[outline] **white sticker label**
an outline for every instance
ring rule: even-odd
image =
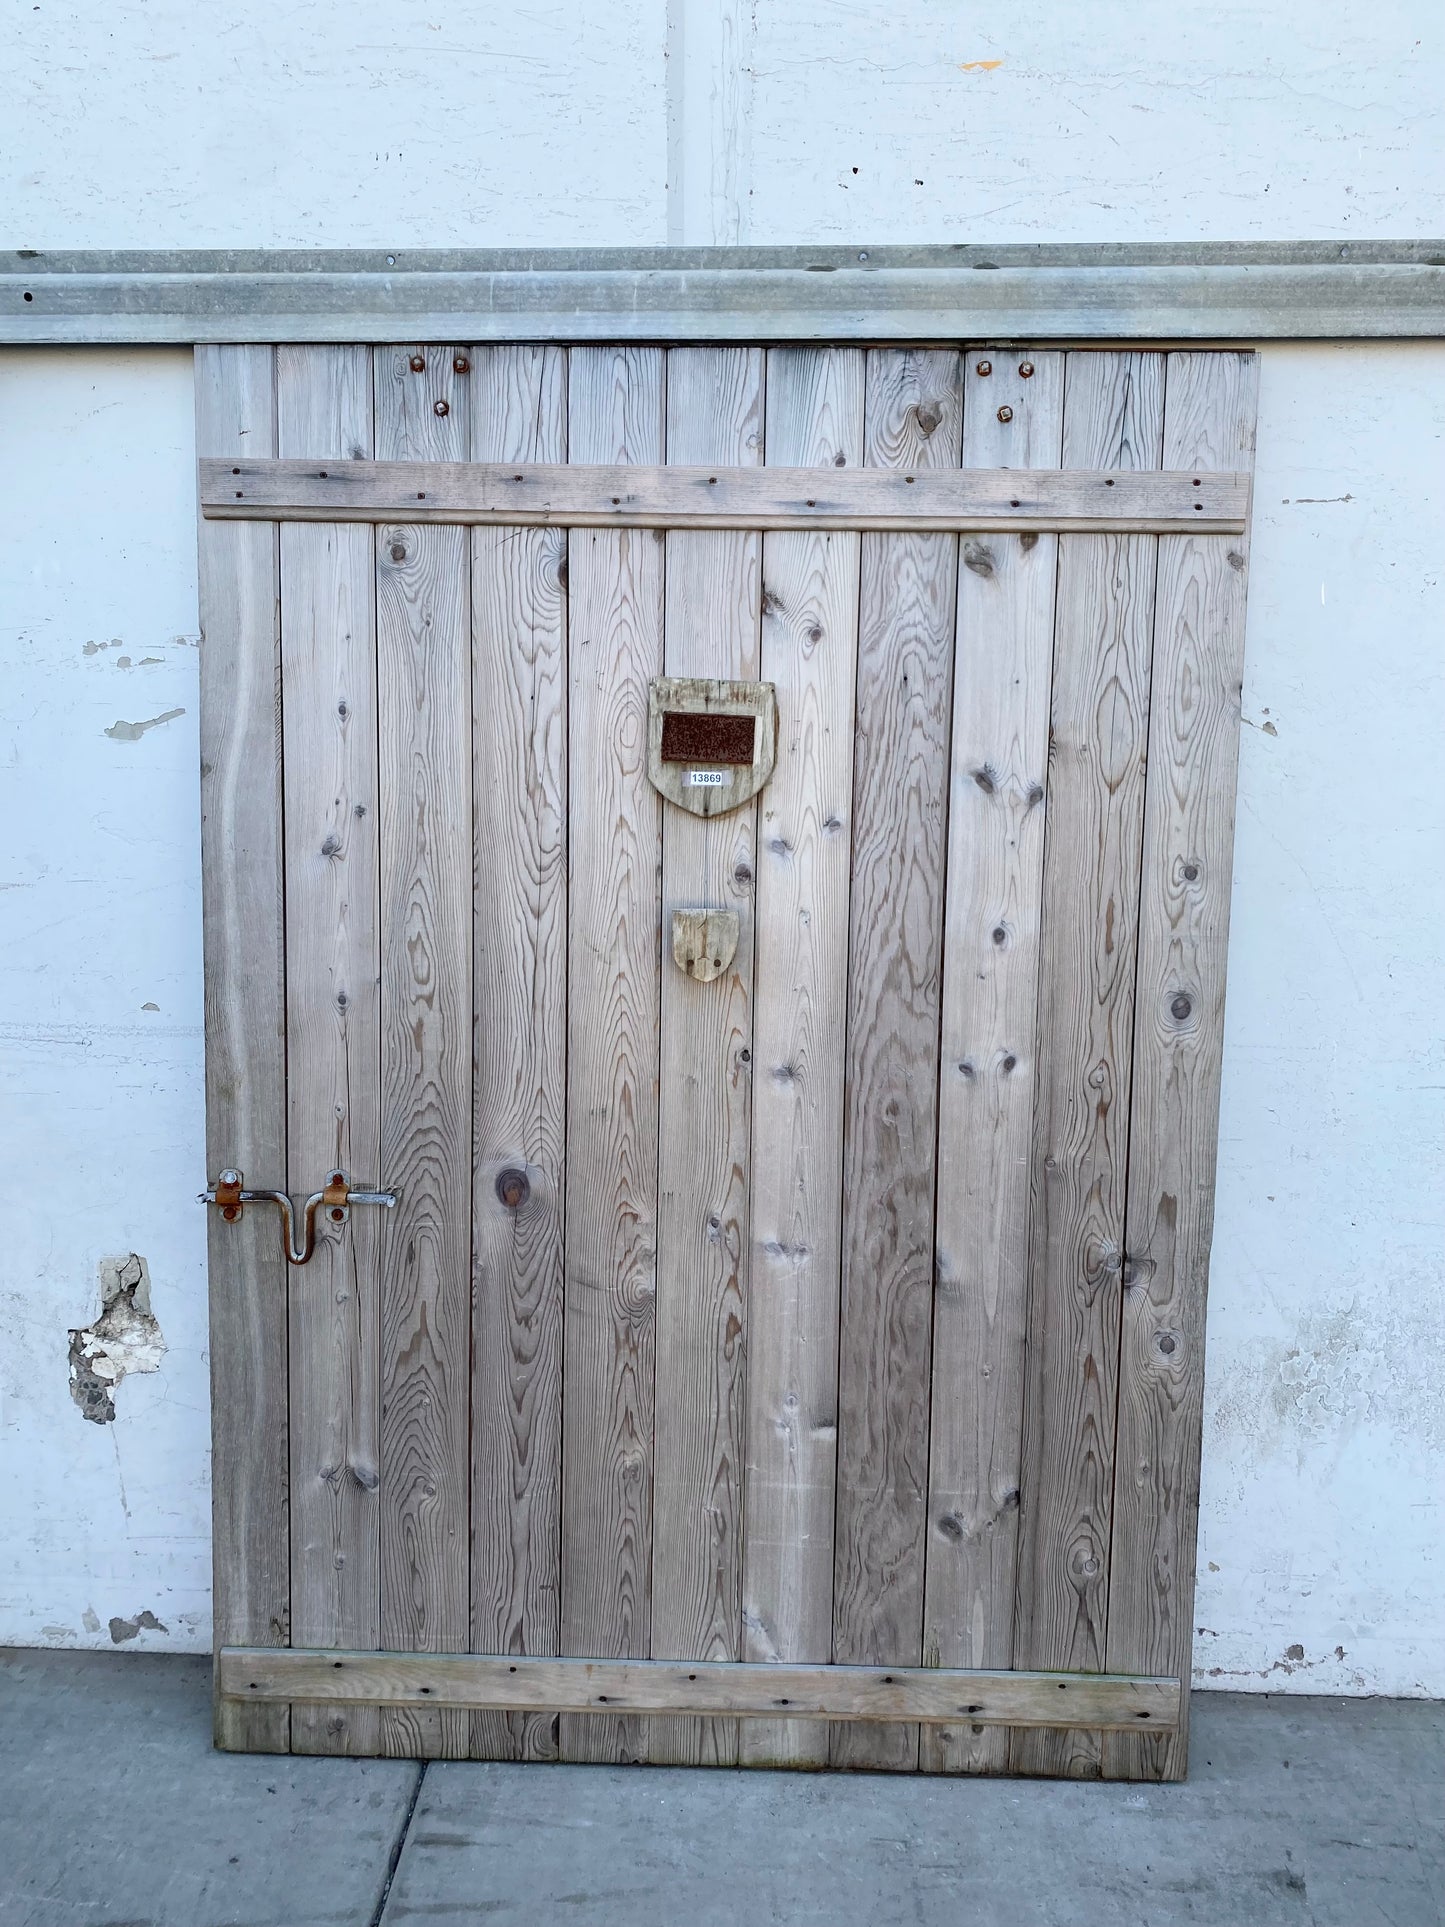
[[[685,777],[685,785],[696,787],[723,787],[727,781],[727,772],[720,770],[689,770]]]

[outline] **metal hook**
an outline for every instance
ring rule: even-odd
[[[296,1240],[296,1214],[291,1197],[282,1190],[244,1189],[243,1174],[230,1168],[220,1173],[214,1185],[199,1194],[199,1202],[218,1206],[226,1222],[239,1221],[246,1203],[267,1202],[275,1204],[281,1213],[282,1243],[288,1263],[296,1267],[308,1263],[314,1252],[317,1209],[325,1209],[328,1219],[339,1225],[347,1222],[351,1205],[376,1205],[391,1210],[398,1200],[396,1191],[352,1188],[345,1170],[331,1171],[323,1188],[307,1196],[301,1210],[302,1242]]]

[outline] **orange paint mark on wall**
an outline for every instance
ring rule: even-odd
[[[965,72],[992,71],[1001,67],[1004,63],[1002,59],[973,61],[959,64],[959,70]]]

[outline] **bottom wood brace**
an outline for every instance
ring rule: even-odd
[[[226,1647],[217,1653],[218,1691],[231,1700],[424,1704],[482,1710],[929,1722],[1127,1731],[1173,1731],[1179,1726],[1181,1687],[1177,1679],[1145,1676],[910,1668],[531,1657]]]

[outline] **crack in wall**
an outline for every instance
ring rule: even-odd
[[[102,1309],[92,1326],[69,1330],[70,1394],[85,1418],[100,1425],[115,1419],[114,1389],[129,1372],[157,1372],[168,1348],[150,1306],[150,1277],[146,1260],[138,1254],[102,1259],[99,1267]]]

